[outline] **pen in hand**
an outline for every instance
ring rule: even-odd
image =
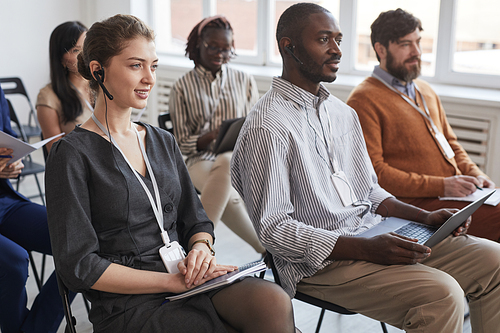
[[[475,185],[478,190],[483,190],[483,188],[479,187],[480,186]]]
[[[12,155],[0,155],[0,158],[12,158]]]

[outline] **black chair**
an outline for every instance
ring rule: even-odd
[[[64,313],[66,321],[65,333],[76,333],[76,319],[73,315],[71,309],[71,304],[69,298],[69,290],[64,284],[57,273],[57,281],[58,285],[59,293],[61,297],[63,305]]]
[[[41,132],[41,129],[37,120],[36,114],[30,99],[25,88],[23,83],[21,79],[17,77],[9,77],[7,78],[0,78],[0,84],[2,84],[2,88],[6,96],[11,95],[17,94],[22,96],[26,99],[29,109],[29,113],[28,124],[21,126],[24,132],[27,139],[34,137],[40,136]],[[19,130],[16,130],[18,136],[22,136]]]
[[[327,301],[325,301],[297,291],[294,298],[301,301],[321,308],[320,316],[318,322],[315,333],[319,333],[324,316],[326,310],[346,315],[353,315],[358,313],[350,311],[343,307]],[[276,283],[281,286],[279,275],[276,268],[271,254],[267,251],[265,260],[267,264],[271,269]],[[384,333],[388,333],[386,325],[384,322],[380,322],[382,329]],[[261,279],[265,275],[261,274]]]
[[[44,254],[42,255],[41,274],[39,274],[35,264],[34,258],[31,251],[28,252],[28,253],[31,266],[38,290],[41,291],[42,285],[43,287],[44,277],[45,268],[46,260],[46,256],[48,255]]]
[[[34,175],[35,179],[39,192],[40,197],[43,205],[45,205],[45,201],[44,194],[41,187],[37,174],[42,173],[46,170],[44,165],[33,162],[30,155],[27,155],[23,161],[24,167],[22,171],[17,180],[16,191],[19,191],[19,188],[22,178],[29,175]],[[10,115],[11,121],[15,124],[15,128],[19,131],[21,140],[28,143],[28,138],[23,128],[20,123],[16,113],[9,99],[7,99],[10,111]]]
[[[158,115],[158,119],[159,127],[163,129],[168,131],[173,134],[173,125],[171,119],[170,113],[163,113]]]

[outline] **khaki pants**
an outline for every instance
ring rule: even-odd
[[[451,237],[451,235],[432,249],[431,256],[421,264],[384,266],[363,261],[336,261],[311,277],[303,279],[298,285],[299,291],[321,299],[327,300],[351,310],[410,332],[463,333],[464,295],[468,296],[471,317],[472,333],[489,333],[500,332],[500,244],[472,236]]]
[[[249,217],[242,199],[237,192],[231,185],[230,170],[230,163],[232,152],[229,152],[218,155],[215,161],[200,161],[189,167],[188,170],[194,186],[201,192],[201,202],[208,216],[215,225],[220,221],[224,222],[231,230],[254,248],[259,253],[264,253],[265,249],[259,241],[252,223]]]

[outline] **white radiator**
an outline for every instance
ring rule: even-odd
[[[171,79],[163,77],[158,77],[156,85],[157,93],[157,110],[158,114],[165,113],[169,111],[169,104],[170,92],[174,83],[175,82]]]
[[[459,142],[467,152],[472,161],[476,163],[481,170],[485,170],[487,160],[487,156],[490,128],[491,124],[490,120],[464,117],[463,116],[451,115],[447,114],[448,121],[456,134]]]

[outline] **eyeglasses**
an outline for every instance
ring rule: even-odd
[[[230,58],[234,57],[235,55],[234,49],[232,48],[228,49],[224,49],[214,46],[208,44],[204,41],[203,40],[203,44],[207,50],[209,55],[215,55],[219,53],[221,53],[223,57]]]

